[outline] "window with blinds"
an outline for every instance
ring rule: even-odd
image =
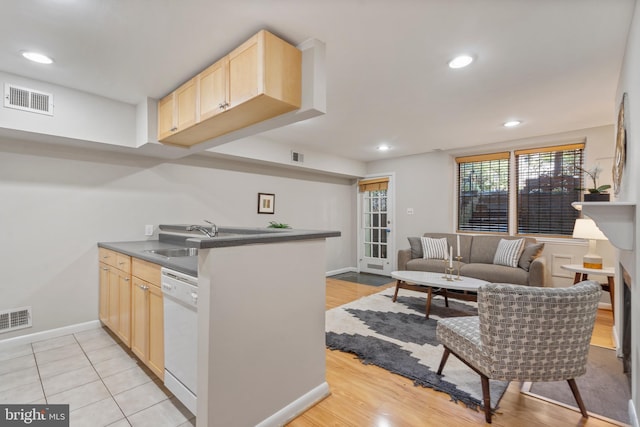
[[[504,152],[477,156],[457,157],[456,161],[458,165],[458,231],[474,231],[507,233],[509,216],[509,152]]]
[[[515,151],[517,184],[517,234],[537,234],[567,236],[571,236],[575,220],[579,216],[579,212],[572,207],[571,202],[580,201],[583,174],[579,171],[583,166],[583,159],[584,143]]]

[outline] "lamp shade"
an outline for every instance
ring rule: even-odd
[[[593,240],[608,240],[592,219],[588,218],[578,218],[575,222],[573,233],[572,237],[577,238]]]

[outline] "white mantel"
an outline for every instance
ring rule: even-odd
[[[593,219],[600,229],[614,246],[621,250],[633,250],[635,246],[635,214],[636,204],[632,202],[575,202],[571,205]]]

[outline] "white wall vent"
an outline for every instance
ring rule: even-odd
[[[3,333],[30,327],[32,326],[32,318],[31,314],[32,308],[30,307],[23,307],[4,311],[0,311],[0,333]]]
[[[53,95],[46,93],[5,83],[4,104],[5,107],[10,108],[37,113],[49,115],[53,116]]]
[[[304,154],[298,152],[292,151],[291,152],[291,161],[295,163],[303,163],[304,161]]]

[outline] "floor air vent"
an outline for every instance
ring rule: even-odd
[[[11,309],[13,310],[0,311],[0,333],[3,333],[25,328],[31,327],[32,325],[31,307],[21,307],[23,308]]]
[[[5,84],[5,96],[4,107],[48,115],[53,115],[53,95],[30,89],[20,87],[9,84]]]

